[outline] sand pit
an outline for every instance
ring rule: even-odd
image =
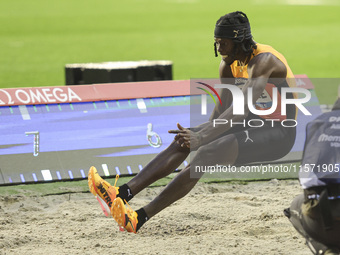
[[[106,218],[102,212],[97,202],[91,193],[77,193],[58,195],[41,196],[13,195],[0,195],[0,254],[50,254],[187,254],[297,254],[304,255],[311,254],[308,248],[304,245],[304,240],[293,228],[282,212],[301,191],[297,180],[288,180],[282,181],[273,180],[264,182],[234,183],[199,183],[188,195],[148,221],[137,235],[119,231],[118,226],[112,218]],[[153,187],[145,190],[136,196],[130,203],[132,208],[137,209],[152,199],[163,187]]]

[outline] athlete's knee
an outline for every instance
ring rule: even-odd
[[[233,164],[235,160],[235,153],[236,155],[238,150],[237,147],[237,141],[235,137],[236,136],[230,135],[219,140],[200,147],[197,151],[196,157],[195,158],[197,162],[201,162],[201,165],[205,165],[226,164]]]
[[[168,149],[176,151],[188,153],[190,152],[190,148],[186,147],[182,147],[181,144],[178,143],[177,140],[173,140],[171,144],[169,145]]]
[[[195,160],[194,164],[203,165],[211,165],[214,159],[213,152],[214,151],[212,147],[208,145],[204,145],[206,146],[201,146],[197,151],[196,153]]]
[[[196,156],[196,158],[203,159],[207,162],[207,161],[212,160],[216,157],[216,146],[212,143],[210,144],[204,145],[198,148]],[[216,161],[216,158],[215,159]]]

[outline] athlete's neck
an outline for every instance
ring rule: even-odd
[[[247,65],[249,62],[251,58],[251,54],[245,55],[246,54],[242,54],[237,60],[238,61],[238,65],[243,66]]]

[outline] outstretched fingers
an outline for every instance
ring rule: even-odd
[[[190,148],[190,129],[185,128],[178,123],[177,124],[177,130],[169,130],[168,133],[176,134],[176,136],[174,138],[175,142],[176,140],[178,145],[179,143],[181,147],[186,147]]]
[[[169,130],[168,133],[176,134],[185,133],[187,129],[183,127],[178,123],[177,124],[178,129],[176,130]]]

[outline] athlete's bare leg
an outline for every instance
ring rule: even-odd
[[[132,194],[135,195],[145,188],[159,179],[164,178],[178,168],[178,167],[186,158],[189,155],[190,151],[188,148],[183,148],[174,140],[165,150],[160,153],[150,162],[144,167],[142,171],[137,174],[134,178],[130,180],[127,184],[131,190]]]
[[[153,216],[176,201],[185,196],[196,184],[201,176],[202,178],[203,173],[198,173],[198,178],[190,178],[190,164],[185,169],[180,172],[165,188],[154,200],[144,207],[144,209],[149,218]],[[228,135],[217,140],[211,143],[206,145],[199,148],[195,157],[192,161],[191,165],[194,166],[205,166],[220,164],[234,164],[237,158],[238,154],[238,143],[236,137],[233,135]]]

